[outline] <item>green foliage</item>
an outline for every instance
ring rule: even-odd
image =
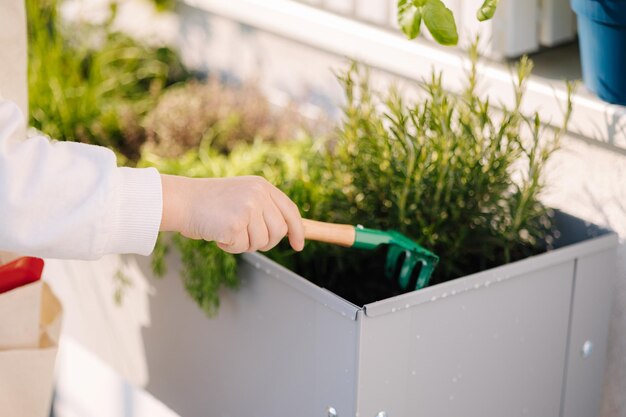
[[[458,35],[455,21],[452,13],[444,4],[441,0],[426,0],[423,6],[423,17],[424,23],[436,41],[443,45],[456,45],[458,42]]]
[[[435,40],[442,45],[456,45],[458,42],[458,34],[454,16],[451,10],[447,8],[442,0],[398,0],[397,5],[397,18],[401,31],[410,39],[414,39],[419,35],[422,22],[424,23]],[[482,21],[487,20],[493,17],[497,6],[498,0],[485,0],[477,12],[477,20]]]
[[[439,255],[442,260],[431,282],[438,283],[529,256],[545,249],[545,241],[551,230],[550,211],[540,204],[538,197],[543,187],[542,175],[546,162],[557,147],[562,130],[544,131],[538,114],[528,118],[520,112],[526,81],[533,64],[525,58],[518,63],[514,90],[516,101],[512,108],[493,108],[487,98],[482,98],[476,93],[477,73],[475,64],[468,73],[467,87],[459,97],[442,89],[441,75],[435,74],[423,84],[423,96],[415,102],[406,101],[395,88],[380,94],[371,90],[367,72],[355,65],[339,77],[347,98],[342,125],[334,138],[326,141],[301,140],[276,144],[259,142],[237,145],[229,155],[219,153],[206,143],[178,158],[162,158],[146,153],[143,164],[154,165],[164,172],[196,176],[262,175],[285,191],[300,206],[304,217],[381,229],[396,229],[410,236]],[[358,304],[394,295],[401,291],[383,277],[384,251],[373,253],[308,243],[303,253],[294,253],[284,242],[267,255],[316,283]],[[220,251],[213,244],[177,238],[184,259],[185,277],[195,283],[188,286],[192,295],[208,312],[214,312],[217,302],[216,293],[203,292],[236,283],[235,258]],[[566,110],[566,124],[571,110],[571,101]]]
[[[343,125],[333,161],[333,178],[342,179],[341,193],[345,198],[337,200],[336,213],[343,213],[337,221],[363,224],[373,228],[396,229],[417,239],[419,243],[440,255],[442,259],[433,282],[440,282],[527,256],[540,249],[549,226],[548,212],[539,202],[538,198],[543,186],[542,173],[547,160],[558,145],[560,130],[549,139],[543,134],[538,113],[529,119],[520,112],[526,80],[532,66],[529,60],[523,58],[518,65],[515,93],[517,100],[513,108],[493,109],[488,99],[481,99],[476,93],[476,66],[472,68],[466,90],[460,98],[443,91],[440,75],[435,74],[425,85],[426,98],[414,104],[408,103],[394,89],[379,99],[370,90],[366,75],[355,67],[342,76],[341,80],[348,98]]]
[[[424,23],[436,41],[443,45],[456,45],[458,41],[458,35],[456,25],[453,14],[445,5],[441,0],[398,0],[398,22],[401,29],[409,39],[414,39],[419,35],[422,22]]]
[[[111,25],[115,15],[115,6],[111,10],[111,19],[99,25],[75,24],[69,26],[61,21],[56,0],[27,0],[29,52],[29,84],[31,125],[58,140],[78,141],[113,147],[132,159],[137,157],[139,147],[146,137],[140,124],[141,117],[154,105],[154,101],[166,85],[189,77],[171,49],[146,46],[121,33],[111,31]]]
[[[181,259],[185,266],[183,273],[183,279],[186,290],[202,309],[210,316],[215,315],[219,306],[219,291],[222,286],[232,289],[238,288],[239,281],[236,272],[237,265],[235,257],[219,249],[214,243],[188,239],[184,238],[180,235],[175,235],[174,240],[175,244],[181,254]]]
[[[122,269],[118,269],[114,276],[114,288],[115,286],[114,295],[114,301],[116,305],[121,306],[124,300],[124,295],[126,294],[126,290],[132,287],[133,283],[131,279],[124,273]]]
[[[419,36],[422,20],[422,12],[421,8],[414,5],[412,1],[408,0],[398,0],[398,22],[401,29],[409,39],[414,39]]]
[[[494,16],[497,6],[499,0],[485,0],[484,2],[477,12],[477,19],[480,21],[484,21],[490,19]]]

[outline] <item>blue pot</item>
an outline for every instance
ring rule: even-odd
[[[583,76],[586,86],[604,100],[611,103],[626,105],[626,0],[571,0],[572,7],[577,16]]]

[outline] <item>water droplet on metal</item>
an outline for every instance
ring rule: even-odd
[[[406,305],[405,303],[405,307],[407,310],[410,306],[411,305],[407,303]]]
[[[392,308],[391,312],[394,313],[396,312],[396,308],[394,308],[396,307]]]
[[[447,297],[447,293],[444,292],[441,296],[441,298],[446,298]]]
[[[379,412],[376,416],[377,417],[388,417],[386,412],[384,411]]]
[[[592,341],[588,340],[584,342],[584,343],[581,350],[581,354],[583,358],[584,359],[590,357],[593,352],[594,346]]]
[[[327,407],[326,411],[327,413],[327,417],[337,417],[338,415],[336,409],[333,407]]]
[[[432,298],[431,296],[431,301],[433,302],[437,300],[437,296],[433,296]]]

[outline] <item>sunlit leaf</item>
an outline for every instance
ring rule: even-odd
[[[458,35],[453,13],[445,5],[441,0],[426,0],[422,10],[423,19],[425,24],[435,40],[442,45],[456,45],[458,42]]]
[[[498,4],[498,0],[485,0],[481,7],[477,10],[477,19],[480,21],[484,21],[490,19],[494,16]]]
[[[419,35],[422,18],[420,8],[416,6],[413,2],[406,0],[398,0],[398,23],[403,33],[410,39],[414,39]]]

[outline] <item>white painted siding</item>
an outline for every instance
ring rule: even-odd
[[[484,0],[444,0],[445,5],[454,12],[456,19],[462,47],[470,43],[479,31],[483,37],[483,53],[493,58],[515,57],[539,50],[540,45],[552,46],[575,40],[576,35],[575,17],[569,6],[569,0],[501,0],[498,11],[493,20],[479,23],[476,18],[476,12]],[[398,29],[395,16],[397,0],[293,0],[307,4],[313,4],[323,9],[349,17],[355,17],[380,27],[391,26]],[[426,39],[433,40],[428,31],[424,29],[423,34]]]

